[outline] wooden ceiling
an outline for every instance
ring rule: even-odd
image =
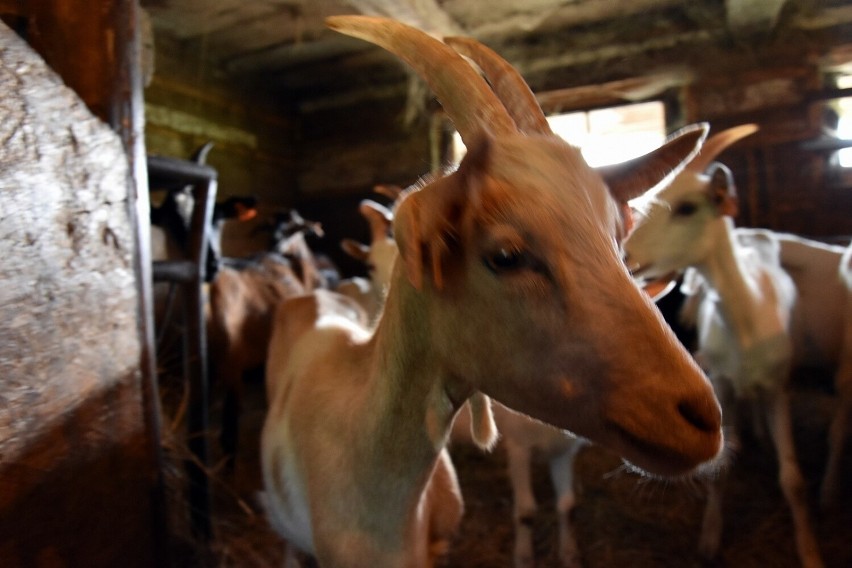
[[[323,19],[329,15],[356,13],[391,16],[438,35],[459,34],[473,36],[492,46],[518,67],[536,91],[585,85],[640,76],[644,69],[656,69],[670,63],[687,64],[735,51],[743,54],[751,65],[771,64],[779,55],[793,52],[821,56],[852,41],[852,5],[846,0],[597,0],[334,0],[141,0],[153,24],[158,53],[174,58],[190,52],[200,59],[210,75],[221,81],[251,83],[299,103],[365,96],[382,89],[399,89],[407,74],[397,59],[366,43],[336,34],[324,28]]]

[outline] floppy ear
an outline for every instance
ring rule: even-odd
[[[641,195],[662,182],[680,172],[698,153],[709,129],[705,122],[685,127],[669,136],[666,142],[654,151],[634,159],[621,163],[596,169],[607,184],[614,199],[620,203],[624,203]]]
[[[417,191],[404,194],[394,214],[393,231],[406,274],[411,284],[418,290],[423,290],[424,274],[431,275],[435,288],[442,290],[445,270],[451,251],[459,245],[459,235],[457,231],[466,207],[474,203],[490,153],[490,142],[485,138],[471,145],[467,154],[456,172],[439,179]]]
[[[723,215],[734,217],[738,214],[738,199],[732,173],[727,167],[720,163],[712,163],[705,174],[710,178],[707,190],[710,202],[714,204],[718,215]]]

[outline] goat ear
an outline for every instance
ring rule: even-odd
[[[699,151],[709,129],[706,122],[688,126],[672,134],[662,146],[647,154],[628,161],[596,169],[607,184],[613,197],[620,203],[624,203],[641,195],[680,172],[694,157]]]
[[[735,217],[738,213],[738,199],[732,173],[727,167],[720,163],[713,163],[708,169],[707,174],[710,179],[707,190],[709,199],[714,205],[717,211],[717,215]]]
[[[458,244],[459,236],[457,230],[466,207],[475,202],[485,165],[488,161],[490,142],[483,140],[472,145],[457,171],[426,186],[420,190],[405,194],[394,215],[393,230],[407,277],[413,286],[420,291],[423,287],[424,273],[429,273],[437,290],[443,289],[445,267],[452,248]]]

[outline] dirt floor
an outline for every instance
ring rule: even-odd
[[[781,568],[798,566],[789,512],[778,487],[775,458],[772,449],[746,437],[743,444],[749,449],[738,454],[725,494],[725,524],[721,555],[715,562],[702,561],[695,550],[704,501],[704,488],[697,482],[666,482],[647,479],[624,470],[618,457],[592,445],[582,450],[576,462],[578,499],[574,515],[577,539],[586,568],[724,567],[741,568]],[[177,566],[259,567],[282,566],[283,543],[270,531],[254,499],[260,487],[256,445],[265,410],[260,381],[252,381],[241,431],[242,450],[233,476],[214,465],[210,472],[214,498],[214,539],[208,547],[188,537],[178,425],[167,429],[172,435],[165,443],[170,465],[175,562]],[[490,455],[462,445],[452,451],[467,509],[460,533],[442,568],[480,568],[511,567],[513,538],[511,491],[505,470],[505,457],[499,448]],[[800,391],[794,411],[800,462],[809,484],[809,500],[814,503],[825,459],[827,423],[835,404],[833,396],[810,386]],[[819,543],[828,568],[852,567],[852,489],[847,482],[843,498],[834,511],[816,516]],[[553,496],[546,464],[537,463],[534,472],[535,490],[542,507],[535,520],[535,550],[539,567],[557,566]],[[163,408],[174,408],[178,392],[173,389]],[[844,469],[852,477],[852,465],[848,459]],[[215,404],[212,413],[214,426],[218,416]],[[211,447],[216,448],[216,437],[211,435]]]

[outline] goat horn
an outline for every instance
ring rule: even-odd
[[[326,25],[335,31],[373,43],[391,52],[409,65],[426,81],[441,103],[466,144],[470,146],[486,131],[499,135],[518,132],[506,109],[482,77],[454,50],[440,41],[417,29],[390,19],[348,15],[326,17]]]
[[[397,185],[391,184],[376,184],[373,188],[374,192],[389,198],[395,201],[399,198],[403,190],[403,188]]]
[[[448,37],[443,40],[461,54],[471,59],[480,67],[495,93],[502,102],[519,130],[524,133],[541,133],[548,134],[552,132],[545,116],[535,96],[519,72],[497,53],[475,39],[464,37]]]
[[[751,123],[730,128],[710,137],[702,146],[700,151],[685,168],[691,171],[699,173],[703,173],[714,159],[728,147],[737,141],[757,131],[760,128],[755,124]]]

